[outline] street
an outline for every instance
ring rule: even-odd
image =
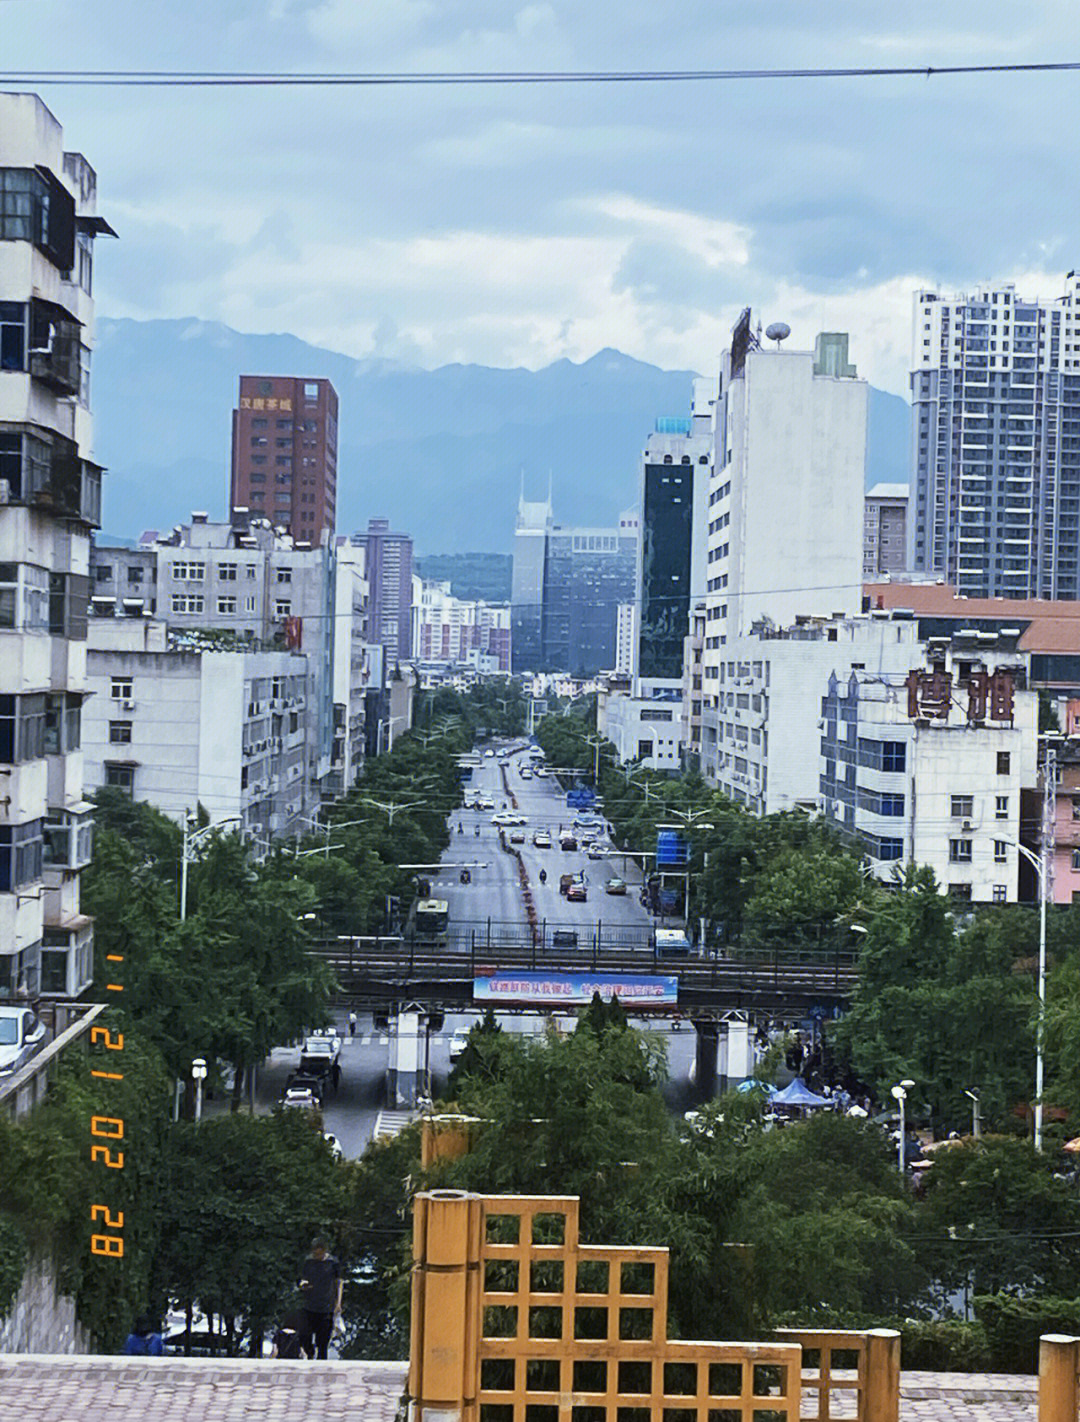
[[[553,777],[521,779],[520,766],[530,764],[526,753],[512,755],[505,773],[519,812],[527,818],[524,844],[518,845],[542,927],[549,938],[554,927],[575,929],[584,951],[601,925],[605,943],[614,937],[647,951],[652,920],[639,901],[641,869],[624,855],[591,861],[584,850],[565,852],[558,845],[559,826],[570,827],[577,812],[567,809],[564,794]],[[451,818],[451,839],[440,869],[429,876],[432,896],[448,901],[451,953],[498,931],[528,934],[528,919],[517,857],[502,846],[499,829],[491,823],[493,814],[513,807],[497,756],[484,756],[464,790],[467,800],[481,795],[493,801],[494,809],[456,811]],[[379,1030],[366,1012],[359,1017],[355,1039],[348,1036],[347,1009],[335,1015],[342,1043],[339,1091],[328,1090],[323,1110],[324,1128],[337,1138],[345,1157],[361,1156],[374,1135],[381,1112],[389,1128],[406,1117],[387,1107],[386,1074],[390,1057],[392,1027]],[[634,1024],[664,1034],[669,1057],[669,1082],[665,1092],[672,1109],[681,1113],[698,1097],[688,1078],[695,1051],[695,1035],[689,1025],[673,1032],[667,1019]],[[441,1029],[427,1039],[432,1097],[445,1095],[450,1068],[448,1046],[455,1031],[471,1027],[482,1015],[478,1012],[447,1014]],[[299,1045],[276,1048],[257,1074],[257,1111],[269,1111],[280,1101],[288,1077],[299,1064]],[[508,1013],[499,1015],[504,1031],[543,1034],[548,1020],[539,1013]],[[568,902],[559,892],[559,875],[582,872],[586,876],[588,899],[583,903]],[[627,880],[625,896],[607,895],[605,885],[613,875]],[[534,831],[547,829],[554,847],[543,850],[532,845]],[[462,885],[459,874],[463,865],[470,866],[471,883]],[[540,884],[539,870],[547,870],[547,884]]]

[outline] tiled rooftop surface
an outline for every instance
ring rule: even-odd
[[[405,1384],[407,1364],[360,1362],[311,1363],[246,1360],[157,1359],[74,1356],[0,1355],[0,1415],[23,1422],[279,1422],[394,1422]],[[1036,1379],[1032,1376],[902,1373],[901,1422],[1036,1422]],[[809,1394],[806,1415],[814,1415]]]
[[[280,1361],[48,1355],[0,1355],[0,1417],[19,1422],[394,1422],[405,1384],[407,1367],[404,1363],[335,1362],[319,1363]]]

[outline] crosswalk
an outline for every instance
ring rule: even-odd
[[[377,1117],[372,1138],[379,1140],[392,1139],[408,1126],[416,1117],[417,1112],[403,1111],[380,1110]]]

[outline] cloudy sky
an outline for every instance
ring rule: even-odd
[[[1064,271],[1080,264],[1080,78],[1077,74],[577,86],[278,89],[39,89],[65,127],[65,139],[98,169],[100,205],[123,239],[99,250],[98,309],[114,317],[201,316],[252,332],[284,331],[360,357],[380,354],[428,366],[457,361],[537,367],[562,356],[580,361],[607,345],[664,366],[711,370],[741,306],[792,324],[794,342],[809,344],[818,329],[850,329],[860,374],[905,393],[911,292],[918,284],[965,290],[984,278],[1015,280],[1027,295],[1058,295]],[[7,69],[475,71],[757,68],[1041,62],[1078,59],[1076,0],[1043,0],[1024,6],[999,1],[667,0],[265,0],[0,0],[2,51]]]

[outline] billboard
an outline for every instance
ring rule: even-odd
[[[597,992],[605,1002],[615,996],[628,1009],[642,1010],[677,1005],[679,980],[676,976],[585,973],[504,972],[474,978],[473,998],[476,1003],[538,1006],[556,1009],[588,1005]]]

